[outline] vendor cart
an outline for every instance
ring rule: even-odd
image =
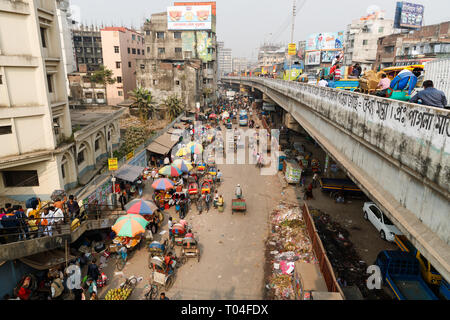
[[[232,214],[234,214],[234,212],[243,212],[245,216],[246,212],[246,203],[245,199],[241,199],[243,198],[239,199],[233,199],[232,202]]]
[[[132,277],[128,278],[125,282],[121,284],[119,288],[115,289],[110,289],[105,296],[105,300],[127,300],[130,296],[135,288],[136,288],[138,281],[136,277],[132,276]]]

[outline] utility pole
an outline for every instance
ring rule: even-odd
[[[291,38],[291,42],[289,43],[293,43],[294,39],[295,17],[296,19],[296,1],[298,0],[293,0],[293,4],[292,19]],[[289,81],[291,80],[292,68],[292,62],[293,58],[290,54],[289,56],[289,49],[288,52],[290,65],[289,72]]]

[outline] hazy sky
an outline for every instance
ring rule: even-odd
[[[219,41],[225,41],[225,46],[232,49],[234,57],[244,57],[256,59],[257,49],[265,41],[285,43],[290,41],[293,0],[216,0],[217,6],[217,36]],[[297,0],[297,15],[295,23],[294,41],[306,40],[308,34],[319,32],[331,32],[344,30],[351,21],[365,15],[369,7],[376,6],[386,11],[386,18],[394,19],[396,0]],[[81,23],[88,24],[122,25],[137,28],[142,25],[143,21],[153,13],[166,11],[166,7],[172,5],[175,0],[71,0],[75,17],[80,17]],[[425,5],[424,24],[428,25],[450,20],[450,0],[414,0],[406,1]]]

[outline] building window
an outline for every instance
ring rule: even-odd
[[[119,61],[117,62],[116,63],[116,68],[119,69],[120,67],[121,62]]]
[[[99,92],[98,94],[97,92],[97,99],[104,99],[104,93],[103,92]]]
[[[85,98],[88,99],[92,99],[93,95],[92,92],[86,92],[85,94]]]
[[[131,52],[130,48],[126,48],[128,49],[128,54],[132,53]]]
[[[164,39],[165,33],[163,32],[157,32],[157,39]]]
[[[379,27],[379,28],[378,32],[381,33],[385,32],[384,31],[384,27]]]
[[[2,75],[0,75],[0,85],[2,85],[3,84]]]
[[[181,39],[182,37],[181,36],[181,32],[174,32],[174,39]]]
[[[141,64],[140,67],[143,71],[145,69],[145,65],[143,64]]]
[[[100,139],[96,139],[94,145],[95,151],[99,150],[100,146],[99,145]]]
[[[212,32],[208,32],[208,38],[212,38]]]
[[[52,75],[47,75],[47,82],[48,86],[48,90],[51,94],[53,92],[52,77]]]
[[[119,90],[118,92],[118,96],[123,96],[123,91]]]
[[[136,54],[136,49],[134,47],[132,50],[132,54]]]
[[[107,138],[108,141],[110,141],[111,137],[111,131],[108,131]]]
[[[86,49],[85,47],[85,52],[88,53],[92,53],[92,48],[88,47]]]
[[[178,81],[177,79],[175,82],[176,85],[179,85],[180,83],[179,79]]]
[[[146,35],[150,35],[150,30],[147,30],[145,31]]]
[[[363,44],[364,46],[368,44],[368,40],[363,40]]]
[[[143,48],[142,51],[142,55],[145,55],[144,50]]]
[[[164,54],[165,52],[165,48],[158,48],[158,53],[160,54]]]
[[[82,164],[85,160],[85,154],[84,156],[85,151],[84,149],[82,150],[79,152],[78,151],[77,158],[77,163],[78,165]]]
[[[46,34],[46,29],[41,27],[40,30],[41,37],[42,47],[46,48],[47,47],[46,42],[46,37],[45,32]]]
[[[175,48],[175,53],[181,53],[182,52],[182,48],[178,47]]]
[[[8,125],[10,126],[0,126],[0,135],[11,134],[12,132],[12,126]]]
[[[3,171],[3,175],[4,183],[5,187],[22,187],[39,186],[38,174],[36,170],[30,170],[28,171]]]
[[[157,84],[157,80],[153,80],[153,85],[156,85]]]
[[[64,180],[66,175],[65,174],[65,164],[61,164],[61,169],[62,177]]]
[[[141,53],[140,54],[140,49],[137,49],[137,54],[140,55]]]
[[[138,42],[142,39],[140,38],[142,37],[138,36]]]
[[[117,83],[122,83],[122,77],[121,76],[117,76]]]
[[[119,53],[119,46],[114,46],[114,51],[115,53]]]
[[[136,37],[133,33],[132,38],[133,41],[136,40]]]
[[[128,65],[128,67],[131,68],[132,66],[132,64],[129,60]]]
[[[147,53],[150,53],[150,47],[147,47]]]

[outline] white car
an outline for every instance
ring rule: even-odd
[[[377,207],[375,203],[371,202],[364,202],[363,208],[364,218],[372,223],[378,231],[380,235],[383,240],[391,241],[391,242],[395,241],[394,236],[397,235],[402,235],[401,231],[397,229],[397,228],[383,212]]]

